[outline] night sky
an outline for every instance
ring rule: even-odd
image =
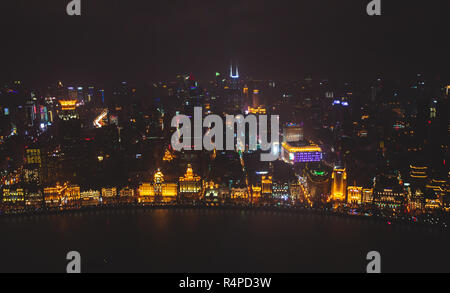
[[[237,0],[218,1],[180,0],[143,1],[127,0],[82,0],[82,16],[66,16],[66,7],[70,0],[8,0],[1,3],[0,22],[1,38],[0,45],[1,61],[0,80],[20,79],[36,85],[57,80],[88,82],[104,82],[118,80],[152,81],[172,79],[179,73],[189,72],[199,79],[212,78],[216,71],[226,71],[232,58],[239,61],[242,74],[257,79],[299,79],[309,73],[316,77],[345,78],[371,78],[381,73],[387,77],[402,79],[419,72],[442,79],[449,78],[449,49],[447,0],[407,1],[382,0],[382,16],[366,16],[367,0],[297,0],[293,1]]]

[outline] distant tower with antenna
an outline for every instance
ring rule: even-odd
[[[233,70],[233,62],[231,62],[230,67],[230,74],[231,88],[234,89],[239,89],[239,70],[237,62],[236,62],[235,66],[235,70]]]

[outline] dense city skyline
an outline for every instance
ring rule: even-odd
[[[0,235],[7,235],[0,243],[0,271],[89,271],[216,272],[383,271],[448,271],[450,236],[449,102],[450,88],[447,35],[448,23],[444,1],[381,1],[380,15],[372,16],[365,9],[370,0],[326,1],[271,1],[255,0],[221,1],[101,1],[81,0],[81,16],[69,16],[66,7],[70,0],[29,1],[19,0],[2,5],[0,65]]]

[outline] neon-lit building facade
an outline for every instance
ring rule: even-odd
[[[320,162],[323,157],[322,149],[318,146],[311,146],[303,145],[298,143],[294,143],[282,142],[282,159],[286,162],[292,164],[297,163],[316,162]]]

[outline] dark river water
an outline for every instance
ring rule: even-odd
[[[396,224],[390,225],[370,220],[279,211],[258,211],[191,209],[126,209],[120,210],[78,212],[66,214],[8,217],[0,218],[0,272],[66,272],[66,253],[73,250],[80,252],[83,272],[244,272],[365,272],[367,263],[366,256],[369,251],[379,251],[381,255],[381,271],[386,272],[450,272],[450,238],[447,232],[423,227]]]

